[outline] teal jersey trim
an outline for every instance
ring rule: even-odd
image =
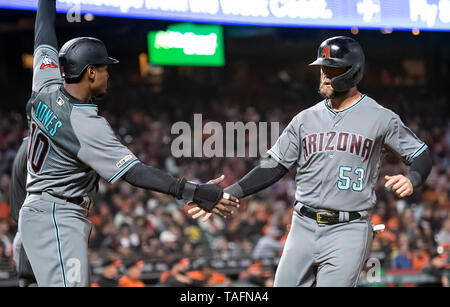
[[[279,155],[270,149],[269,149],[268,153],[271,154],[273,154],[275,157],[276,158],[280,161],[284,160],[280,157],[279,156]]]
[[[324,100],[324,103],[327,109],[334,115],[344,112],[353,108],[361,102],[366,96],[366,94],[362,94],[362,95],[359,100],[352,105],[340,111],[335,111],[330,108],[327,102],[327,100]]]
[[[49,45],[45,45],[45,44],[43,45],[39,45],[34,51],[33,55],[35,55],[38,50],[43,49],[48,49],[56,53],[57,55],[58,53],[58,51],[53,47]]]
[[[65,272],[64,264],[63,259],[61,245],[59,234],[59,231],[56,220],[56,205],[53,201],[52,212],[52,216],[55,229],[57,243],[58,255],[59,255],[60,267],[62,272],[62,276],[64,287],[67,287]]]
[[[118,179],[134,165],[140,162],[139,159],[135,158],[129,162],[128,163],[124,168],[120,170],[114,175],[110,178],[108,182],[112,184],[113,183]]]
[[[85,107],[98,108],[98,106],[94,104],[73,104],[74,107]]]
[[[419,146],[419,150],[418,148],[411,156],[411,159],[413,159],[419,155],[428,148],[426,144],[424,142],[420,148]]]

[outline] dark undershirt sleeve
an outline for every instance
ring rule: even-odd
[[[36,16],[35,27],[35,42],[34,48],[37,49],[41,45],[48,45],[54,48],[54,49],[58,49],[57,37],[55,27],[56,12],[56,8],[55,4],[56,0],[40,0],[38,4],[38,8]]]
[[[224,192],[228,193],[238,198],[242,198],[260,191],[268,187],[279,180],[287,173],[288,173],[288,169],[276,161],[272,159],[268,160],[270,161],[265,162],[258,166],[253,169],[237,182],[230,186],[224,189]]]
[[[410,172],[406,175],[410,180],[414,188],[415,188],[423,184],[427,178],[430,172],[432,167],[432,163],[429,150],[427,149],[424,151],[414,159],[410,166]]]
[[[174,177],[158,169],[146,165],[142,163],[138,163],[132,167],[122,177],[125,181],[134,186],[151,190],[171,195],[175,197],[180,199],[184,187],[183,180]]]
[[[134,186],[151,190],[171,195],[178,199],[183,199],[186,201],[193,201],[201,208],[209,212],[212,210],[222,197],[223,193],[223,188],[216,184],[199,184],[188,181],[183,178],[176,178],[170,175],[165,172],[139,162],[131,167],[122,177],[125,181]]]

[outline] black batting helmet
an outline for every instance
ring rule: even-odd
[[[114,64],[118,63],[119,61],[108,56],[106,48],[103,42],[97,38],[87,37],[79,37],[66,42],[62,47],[59,53],[59,60],[61,68],[62,76],[67,79],[72,79],[80,77],[85,70],[89,65]]]
[[[358,42],[351,38],[343,36],[337,36],[328,39],[321,43],[318,49],[317,59],[309,65],[317,65],[335,67],[350,67],[345,73],[331,79],[331,85],[336,92],[344,92],[348,90],[359,83],[363,77],[365,57],[362,48]]]

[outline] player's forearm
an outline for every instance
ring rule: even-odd
[[[254,168],[241,179],[237,182],[230,186],[224,189],[224,192],[228,193],[238,198],[246,197],[247,196],[258,192],[268,187],[283,177],[289,170],[271,158],[269,161],[264,162],[260,165]]]
[[[432,167],[432,163],[430,155],[428,149],[427,149],[414,159],[414,160],[410,166],[410,171],[408,175],[406,175],[410,180],[414,189],[424,183],[430,172]]]
[[[171,195],[179,199],[183,199],[187,201],[193,201],[203,209],[211,211],[215,205],[222,198],[223,190],[218,184],[198,184],[190,182],[183,178],[176,178],[158,169],[146,165],[142,163],[138,163],[131,168],[124,176],[123,179],[130,184],[135,186]]]
[[[181,179],[176,178],[158,169],[146,165],[142,163],[139,163],[134,166],[124,175],[123,179],[132,185],[141,188],[149,189],[155,191],[171,195],[177,198],[181,198],[181,192],[184,187],[184,184]]]
[[[41,45],[49,45],[58,50],[58,47],[55,26],[56,10],[56,0],[39,0],[38,7],[35,24],[35,38],[34,47],[35,49]]]

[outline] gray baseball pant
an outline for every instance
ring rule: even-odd
[[[40,195],[34,194],[28,195],[20,211],[19,218],[19,230],[24,248],[28,256],[39,287],[85,287],[90,286],[88,259],[88,240],[92,226],[87,216],[88,210],[79,205],[52,196],[46,193]]]
[[[297,204],[293,214],[291,227],[275,277],[274,286],[288,287],[301,286],[308,287],[312,286],[343,287],[357,286],[360,273],[366,260],[372,241],[372,223],[368,217],[347,222],[331,225],[319,224],[314,220],[301,214]]]

